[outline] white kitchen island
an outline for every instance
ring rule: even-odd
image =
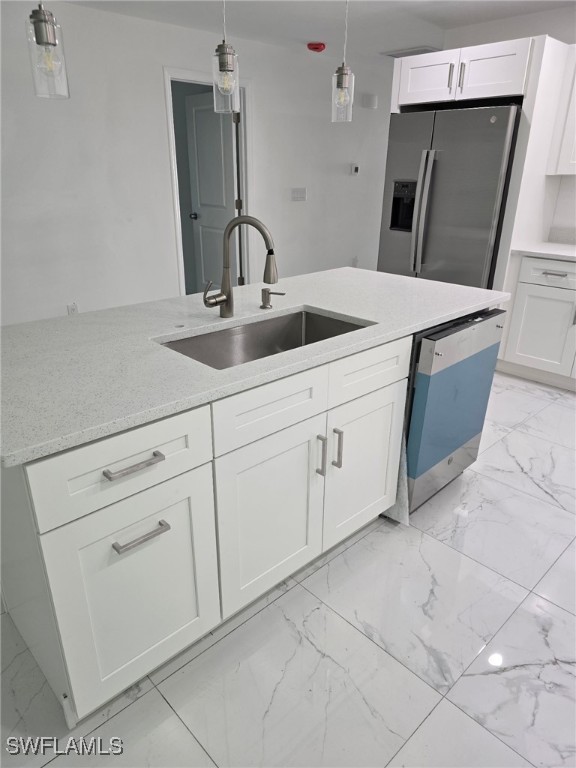
[[[8,327],[3,336],[3,518],[2,585],[8,610],[62,704],[70,725],[87,715],[281,581],[394,505],[412,333],[505,302],[508,294],[348,268],[282,280],[272,310],[260,310],[260,284],[235,289],[236,317],[224,320],[197,295]],[[366,327],[339,336],[223,370],[213,369],[160,344],[302,310],[358,322]]]

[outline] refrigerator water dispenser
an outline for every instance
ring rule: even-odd
[[[394,188],[392,202],[392,209],[390,225],[390,229],[408,232],[412,232],[412,224],[414,212],[417,181],[404,181],[398,180],[394,182]]]

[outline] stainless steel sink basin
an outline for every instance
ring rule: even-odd
[[[364,325],[318,314],[310,311],[301,311],[294,313],[182,339],[162,343],[167,347],[216,369],[224,369],[324,340],[365,327],[368,323]]]

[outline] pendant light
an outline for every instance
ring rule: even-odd
[[[45,98],[69,98],[69,93],[63,46],[62,31],[55,18],[51,12],[44,9],[43,4],[39,4],[38,9],[34,9],[26,22],[27,37],[36,95]]]
[[[223,0],[222,10],[223,14],[223,41],[216,48],[213,58],[213,78],[214,112],[219,113],[240,112],[238,60],[234,48],[226,42],[226,0]]]
[[[332,122],[351,122],[352,118],[352,111],[354,92],[354,75],[351,70],[346,64],[346,55],[348,31],[348,10],[349,0],[346,0],[344,45],[343,54],[343,64],[337,68],[332,80]]]

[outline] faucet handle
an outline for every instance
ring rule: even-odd
[[[212,303],[211,297],[208,296],[208,293],[213,283],[213,281],[207,281],[203,294],[203,302],[206,307],[215,306],[215,305],[216,304]]]
[[[227,301],[227,297],[221,292],[215,294],[211,296],[208,296],[208,293],[213,283],[212,281],[208,281],[204,290],[203,295],[203,302],[206,307],[214,307],[219,306]]]

